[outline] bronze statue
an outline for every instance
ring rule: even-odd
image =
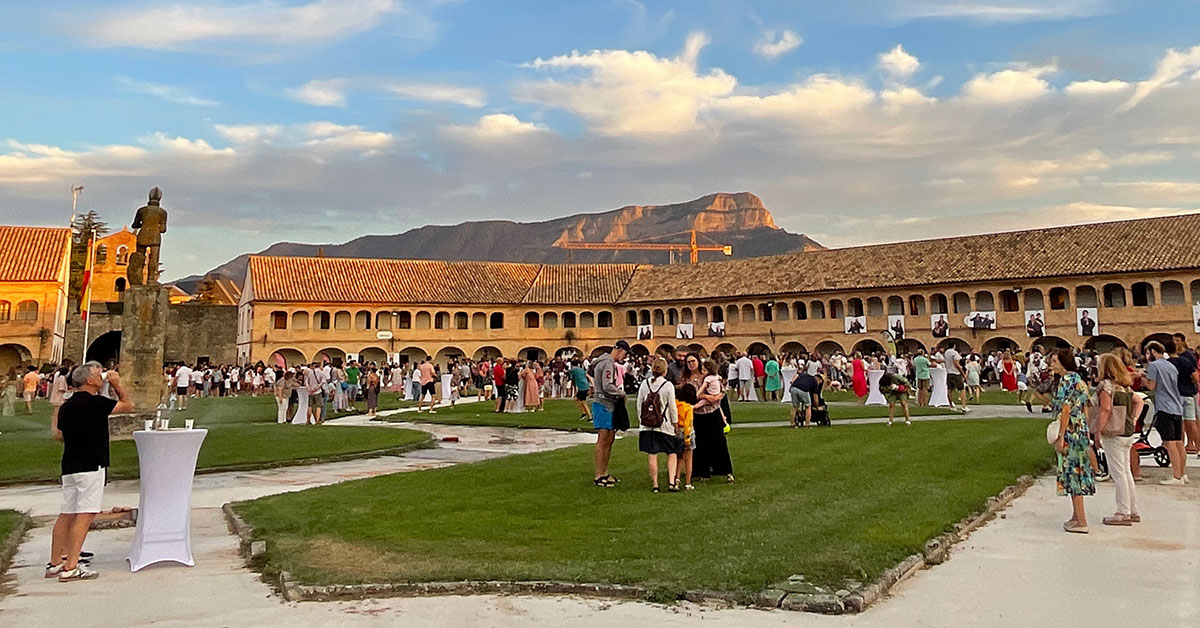
[[[145,281],[145,275],[144,271],[145,265],[145,255],[139,251],[135,251],[129,255],[127,267],[127,281],[129,285],[143,285]]]
[[[160,205],[162,193],[157,186],[150,190],[147,205],[138,209],[131,227],[137,231],[137,254],[144,256],[145,280],[141,280],[140,269],[136,280],[133,275],[135,264],[131,263],[127,273],[130,283],[134,285],[158,283],[159,263],[159,251],[161,244],[161,234],[166,232],[167,213]]]

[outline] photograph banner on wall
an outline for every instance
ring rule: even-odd
[[[867,331],[865,316],[846,316],[844,319],[844,328],[846,334],[865,334]]]
[[[973,330],[992,330],[996,329],[996,311],[972,311],[963,319],[966,326]]]
[[[1044,310],[1038,309],[1036,310],[1025,310],[1025,329],[1028,338],[1039,338],[1043,336],[1045,332]]]
[[[649,340],[653,339],[653,325],[639,325],[637,329],[637,336],[638,340]]]
[[[1077,308],[1077,332],[1079,336],[1090,337],[1097,335],[1099,332],[1099,326],[1096,308]]]
[[[892,339],[895,341],[899,341],[905,339],[905,319],[904,315],[888,315],[888,330],[891,334]]]
[[[684,324],[677,324],[675,339],[694,339],[694,324]]]
[[[708,335],[711,337],[725,337],[725,322],[710,322],[708,326]]]
[[[933,314],[931,317],[931,331],[934,338],[946,338],[949,334],[949,324],[946,314]]]
[[[361,362],[361,357],[359,354],[351,353],[347,353],[343,364],[348,364],[352,362]]]
[[[1194,325],[1194,333],[1200,333],[1200,304],[1196,304],[1192,306],[1192,317]]]

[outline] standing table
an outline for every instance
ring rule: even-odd
[[[207,433],[205,429],[183,430],[135,431],[133,435],[138,452],[140,476],[140,501],[135,535],[127,559],[133,572],[154,563],[168,561],[194,566],[190,542],[190,496],[198,453]]]
[[[935,407],[950,407],[951,405],[948,395],[947,380],[947,371],[944,365],[930,369],[931,383],[931,389],[930,406]]]
[[[781,391],[781,401],[786,404],[791,404],[790,393],[790,384],[797,374],[797,369],[789,366],[781,369],[782,386]]]
[[[879,382],[885,371],[881,370],[869,370],[868,374],[869,390],[865,405],[887,405],[887,400],[881,392],[879,388]]]

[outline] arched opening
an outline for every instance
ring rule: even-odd
[[[772,307],[768,304],[760,304],[758,307],[758,320],[765,322],[771,322],[773,319],[773,314]]]
[[[595,327],[595,314],[589,311],[579,313],[579,326],[582,328],[591,328]]]
[[[901,354],[915,354],[918,350],[926,348],[924,344],[918,340],[910,337],[907,337],[896,343],[897,351]]]
[[[493,361],[498,358],[502,357],[501,351],[497,348],[493,346],[482,346],[473,353],[473,360],[478,361],[484,360]]]
[[[666,324],[665,314],[662,309],[654,309],[652,313],[653,323],[656,326],[662,326]]]
[[[694,324],[695,322],[693,311],[691,307],[685,307],[680,310],[680,319],[681,323],[686,324]]]
[[[638,324],[638,315],[637,311],[633,310],[629,310],[626,312],[627,316],[627,326],[632,327],[636,327]]]
[[[975,309],[978,311],[993,311],[996,309],[992,293],[988,291],[978,291],[975,295]]]
[[[594,348],[590,354],[590,358],[594,359],[595,358],[607,353],[611,353],[613,346],[604,345]]]
[[[1190,282],[1189,289],[1191,296],[1191,303],[1200,303],[1200,279],[1197,279]]]
[[[577,347],[571,346],[566,346],[560,348],[555,351],[555,358],[563,358],[567,359],[582,355],[582,350]]]
[[[924,316],[927,311],[925,298],[921,295],[911,295],[909,298],[909,314],[915,316]]]
[[[547,312],[541,315],[541,322],[545,329],[556,329],[559,323],[558,314],[555,312]]]
[[[1095,351],[1099,353],[1107,353],[1119,347],[1124,348],[1128,348],[1126,343],[1118,337],[1107,334],[1100,334],[1100,335],[1089,337],[1084,344],[1084,349]]]
[[[862,299],[857,298],[851,298],[848,302],[848,308],[849,316],[864,316],[864,311]]]
[[[600,328],[613,328],[613,313],[610,311],[602,311],[597,314],[597,326]]]
[[[8,369],[29,363],[32,359],[31,352],[23,345],[12,343],[0,345],[0,370],[7,373]]]
[[[736,305],[730,305],[725,307],[725,322],[738,322],[740,310]]]
[[[291,321],[291,328],[294,330],[307,330],[309,327],[309,313],[302,311],[297,311],[292,314]]]
[[[387,353],[384,349],[377,347],[368,347],[361,350],[359,356],[360,364],[369,365],[373,363],[377,366],[386,366],[389,362]]]
[[[760,356],[764,357],[772,355],[773,353],[769,346],[764,343],[758,342],[753,342],[747,348],[747,353],[754,356]]]
[[[859,341],[853,346],[852,351],[856,352],[860,352],[864,355],[867,355],[884,352],[884,348],[881,343],[873,339],[864,339]]]
[[[777,303],[774,308],[774,320],[781,321],[788,321],[790,318],[790,306],[786,303]]]
[[[679,311],[675,308],[669,308],[667,311],[667,324],[672,325],[679,325]]]
[[[650,310],[646,309],[641,309],[638,314],[639,325],[651,325],[651,315]]]
[[[90,361],[94,360],[106,366],[119,361],[120,357],[121,341],[122,335],[121,331],[115,330],[104,333],[91,342],[85,353],[85,360]]]
[[[560,318],[563,328],[573,328],[577,327],[577,315],[573,312],[563,312]]]
[[[816,344],[815,351],[821,355],[825,356],[837,353],[844,353],[844,349],[840,343],[832,340],[826,340]]]
[[[518,359],[524,360],[545,361],[547,353],[543,349],[536,347],[527,347],[522,349],[518,353]]]
[[[432,317],[430,313],[426,311],[420,311],[416,313],[415,320],[415,329],[430,329],[432,326]]]
[[[795,341],[789,341],[780,346],[779,350],[781,354],[788,355],[796,355],[804,353],[807,353],[807,348],[802,343]]]
[[[873,317],[882,317],[884,314],[884,307],[882,299],[878,297],[870,297],[867,301],[867,315]]]
[[[527,312],[525,315],[525,320],[524,322],[525,328],[535,329],[540,327],[540,322],[541,318],[537,312]]]
[[[323,363],[327,362],[335,366],[339,366],[343,364],[346,356],[345,352],[337,348],[327,348],[316,352],[313,358],[313,362]]]
[[[397,315],[397,329],[412,329],[412,313],[407,311],[400,311]]]
[[[272,329],[277,330],[283,330],[287,329],[288,323],[288,314],[284,311],[273,311],[270,315]]]
[[[1146,307],[1155,305],[1154,287],[1147,282],[1136,282],[1131,287],[1133,307]]]
[[[115,261],[117,265],[127,265],[128,261],[128,254],[129,248],[125,245],[119,245],[116,250]]]
[[[126,278],[122,277],[118,277],[114,283],[114,289],[117,293],[121,293],[125,291],[127,287],[127,282]]]
[[[794,320],[807,320],[808,316],[807,307],[803,301],[796,301],[792,303],[793,311],[793,316]]]
[[[460,330],[468,330],[470,327],[470,318],[467,312],[458,312],[454,314],[455,329]]]
[[[351,316],[349,311],[337,311],[334,317],[334,330],[349,330],[351,326]]]
[[[1156,341],[1162,345],[1169,353],[1173,345],[1173,339],[1171,333],[1159,332],[1150,335],[1146,337],[1139,343],[1139,347],[1143,356],[1146,352],[1146,346],[1149,342]]]
[[[1008,350],[1015,351],[1019,350],[1019,344],[1011,339],[1004,337],[994,337],[984,342],[982,346],[982,352],[986,354],[991,352]]]
[[[695,324],[703,329],[709,324],[709,310],[705,307],[700,307],[695,310]]]
[[[640,357],[644,356],[648,356],[650,353],[649,348],[643,344],[639,343],[631,345],[629,352],[631,355]]]
[[[1045,306],[1044,302],[1043,293],[1038,289],[1027,289],[1022,292],[1024,299],[1024,310],[1043,310]]]
[[[489,317],[489,329],[502,329],[504,326],[504,314],[499,312],[494,312]]]
[[[1070,292],[1064,287],[1056,287],[1051,289],[1049,294],[1050,310],[1064,310],[1069,309],[1071,305],[1070,300]]]
[[[1186,298],[1184,292],[1183,284],[1179,281],[1169,280],[1162,283],[1160,287],[1161,301],[1161,305],[1182,305],[1186,304]]]
[[[471,315],[471,329],[478,331],[487,329],[488,318],[486,314],[481,312],[476,312]]]
[[[727,358],[731,358],[736,354],[737,350],[733,344],[727,342],[723,342],[714,347],[713,354],[721,353]]]
[[[659,344],[654,353],[669,360],[674,358],[675,346],[667,343]]]
[[[408,364],[418,364],[423,361],[428,354],[429,353],[422,348],[411,346],[403,349],[399,352],[401,363]]]
[[[386,312],[377,312],[375,316],[375,328],[379,330],[391,330],[393,321],[393,313],[384,311]]]
[[[452,346],[440,348],[434,356],[434,363],[442,367],[442,373],[448,373],[449,364],[453,361],[457,361],[463,359],[465,355],[465,351],[460,348]]]
[[[971,310],[970,297],[964,292],[957,292],[952,295],[953,312],[957,314],[965,314]]]
[[[694,354],[698,356],[702,359],[707,357],[708,353],[704,346],[698,343],[694,343],[687,345],[687,349]]]
[[[1122,308],[1126,306],[1126,298],[1124,286],[1114,283],[1110,283],[1103,286],[1103,294],[1104,306],[1107,308]]]
[[[970,344],[964,340],[952,337],[943,339],[938,343],[937,348],[943,351],[949,347],[953,347],[961,353],[966,353],[970,352]]]
[[[999,293],[1000,309],[1005,312],[1015,312],[1020,310],[1019,298],[1017,294],[1014,290],[1004,290]]]
[[[888,298],[887,305],[887,311],[888,315],[904,315],[904,299],[901,297],[892,295]]]
[[[809,317],[816,320],[825,319],[825,307],[823,301],[810,301],[809,313]]]
[[[1094,287],[1086,285],[1081,286],[1077,286],[1075,293],[1076,308],[1094,308],[1098,307],[1098,302],[1097,293]]]
[[[272,366],[278,366],[282,368],[287,368],[301,365],[306,363],[306,359],[300,351],[290,348],[282,348],[273,352],[268,360],[268,364]]]
[[[441,330],[448,329],[450,326],[450,313],[443,311],[441,312],[437,312],[434,317],[434,328]]]
[[[1044,351],[1047,352],[1065,348],[1071,348],[1072,346],[1068,341],[1060,337],[1054,336],[1044,336],[1040,338],[1032,339],[1029,346],[1031,350],[1040,345]]]
[[[725,313],[722,307],[716,306],[711,307],[711,322],[725,322]]]
[[[371,313],[366,311],[358,311],[355,316],[355,330],[359,331],[363,331],[371,329],[372,319]]]
[[[748,304],[741,307],[741,318],[742,322],[754,322],[757,320],[755,307]]]
[[[845,317],[845,309],[841,300],[837,299],[830,300],[829,309],[829,317],[839,321]]]

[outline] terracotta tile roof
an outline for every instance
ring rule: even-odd
[[[71,230],[67,228],[0,226],[0,281],[45,282],[57,281],[71,242]]]
[[[522,302],[532,304],[609,304],[616,302],[639,267],[635,264],[546,264],[541,266],[540,270],[525,296]]]
[[[519,304],[538,273],[539,265],[489,262],[456,262],[413,260],[385,260],[348,258],[251,256],[248,268],[256,301],[287,302],[346,303]]]
[[[787,255],[698,264],[651,267],[638,270],[619,301],[634,302],[731,297],[1004,280],[1014,280],[1115,273],[1178,270],[1200,268],[1200,214],[1185,215],[877,245],[811,251]]]

